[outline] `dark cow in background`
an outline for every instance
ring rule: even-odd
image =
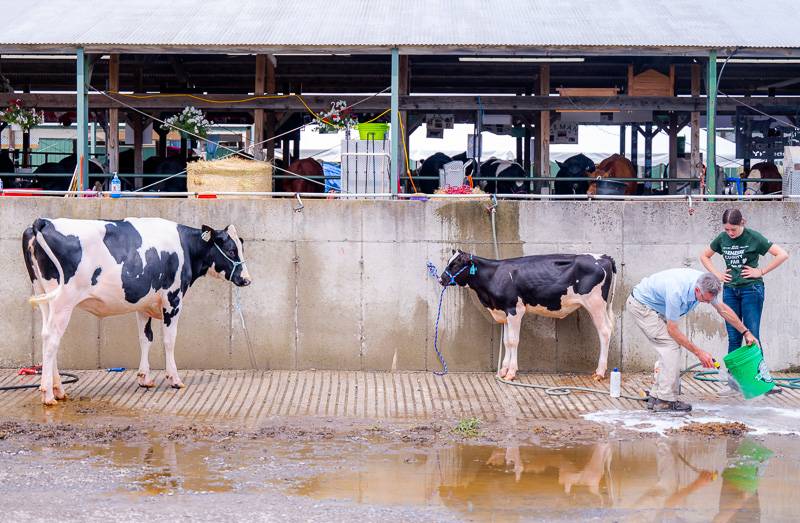
[[[589,173],[593,173],[595,169],[595,164],[591,159],[582,154],[578,154],[569,158],[563,162],[556,161],[559,168],[555,178],[564,178],[587,177],[587,181],[555,181],[555,194],[586,194],[589,184],[588,179]]]
[[[425,159],[422,164],[416,171],[416,176],[421,177],[433,177],[436,179],[425,179],[419,178],[415,179],[415,184],[419,192],[429,194],[433,194],[439,186],[439,171],[446,164],[452,161],[451,157],[441,152],[437,152]]]
[[[68,190],[72,175],[75,171],[77,163],[77,155],[70,155],[63,158],[58,162],[50,162],[44,163],[37,167],[33,172],[30,187],[39,188],[44,190],[63,191]],[[105,176],[91,176],[92,174],[101,175],[105,172],[101,164],[93,159],[88,160],[89,174],[89,187],[93,186],[96,181],[104,183],[106,178]],[[43,174],[64,174],[67,176],[54,177],[36,176]]]
[[[614,319],[611,308],[616,271],[614,259],[606,255],[582,254],[557,254],[530,256],[501,260],[490,260],[455,250],[439,280],[442,285],[468,286],[475,291],[479,300],[497,322],[505,325],[504,332],[505,356],[497,376],[512,381],[518,370],[517,352],[522,318],[526,312],[561,319],[583,306],[590,315],[600,338],[600,355],[595,377],[602,380],[607,369],[608,354]]]
[[[614,154],[597,165],[592,175],[594,179],[589,185],[586,194],[593,195],[597,194],[598,188],[596,182],[597,178],[636,178],[636,173],[634,167],[631,161],[624,156],[618,154]],[[635,195],[637,192],[637,182],[634,181],[630,182],[626,182],[624,186],[624,195]]]
[[[524,178],[526,175],[524,168],[518,163],[506,160],[502,160],[495,158],[491,158],[480,165],[480,176],[483,178],[490,178],[490,180],[481,180],[478,184],[481,189],[488,193],[497,194],[528,194],[530,191],[530,183],[520,180],[506,180],[503,178]]]
[[[76,307],[100,317],[136,312],[141,352],[137,383],[143,387],[153,387],[148,356],[153,337],[151,319],[162,320],[167,380],[175,388],[183,388],[174,357],[174,348],[182,302],[190,286],[199,278],[207,274],[230,281],[237,286],[248,286],[251,280],[243,261],[243,243],[232,225],[218,231],[204,225],[198,229],[157,218],[130,218],[119,221],[58,219],[39,219],[24,231],[22,239],[23,256],[35,295],[30,298],[31,303],[38,306],[42,315],[43,361],[41,391],[43,404],[53,405],[65,397],[57,365],[57,354],[60,341]]]
[[[744,173],[742,177],[748,179],[764,178],[769,179],[782,179],[780,172],[775,164],[771,162],[760,162],[751,166],[751,168]],[[782,192],[782,181],[766,181],[759,184],[751,183],[745,184],[745,189],[759,190],[761,194],[774,194]]]
[[[150,192],[187,192],[187,184],[185,176],[179,176],[169,177],[173,175],[185,173],[188,162],[177,154],[165,156],[153,156],[143,161],[142,170],[144,174],[152,174],[165,175],[161,177],[149,177],[143,178],[143,186],[153,185],[145,191]],[[119,153],[119,172],[125,174],[131,174],[135,172],[134,150],[128,149]],[[122,178],[123,190],[134,190],[133,178]],[[191,157],[188,161],[193,161],[199,158]]]
[[[4,188],[12,188],[14,183],[15,177],[13,174],[15,170],[13,162],[7,150],[0,150],[0,173],[4,174],[0,178],[2,180]],[[10,176],[5,175],[6,173],[11,174]]]
[[[298,176],[276,180],[276,190],[279,192],[302,193],[319,193],[324,192],[324,178],[315,178],[324,176],[323,166],[319,162],[312,158],[304,158],[292,162],[286,170]],[[276,169],[275,174],[289,175],[287,173]]]
[[[515,162],[493,158],[480,163],[480,178],[490,178],[486,180],[475,181],[475,185],[479,187],[486,192],[497,194],[525,194],[530,192],[528,183],[523,181],[505,180],[503,178],[524,178],[526,174],[523,167]],[[418,192],[432,194],[439,188],[439,171],[444,165],[453,161],[459,161],[465,164],[464,169],[465,176],[472,176],[475,170],[475,160],[467,158],[466,151],[451,157],[439,151],[424,160],[421,166],[416,170],[416,177],[432,177],[436,179],[424,179],[416,178],[415,182]]]

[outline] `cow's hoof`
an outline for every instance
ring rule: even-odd
[[[61,401],[66,400],[68,399],[67,395],[63,390],[59,389],[54,389],[54,396],[56,400],[60,400]]]
[[[499,377],[502,379],[504,379],[508,372],[508,368],[507,367],[503,367],[498,373],[498,377]]]
[[[596,372],[593,375],[593,376],[594,381],[598,381],[598,382],[606,380],[604,374],[600,374]]]
[[[176,374],[176,376],[167,375],[166,378],[171,388],[180,389],[185,387],[185,385]]]
[[[47,398],[43,392],[41,401],[44,406],[54,406],[58,404],[58,403],[55,397],[53,397]]]
[[[154,379],[148,379],[144,377],[139,377],[138,379],[138,383],[139,387],[146,388],[151,388],[155,387],[155,383]]]
[[[508,381],[514,381],[516,377],[516,372],[510,372],[508,373],[507,373],[504,379]]]

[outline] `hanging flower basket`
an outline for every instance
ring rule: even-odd
[[[43,115],[34,108],[29,109],[24,107],[24,102],[19,99],[11,101],[6,109],[0,110],[0,120],[12,125],[12,129],[16,126],[24,132],[28,131],[32,128],[43,122]]]
[[[162,130],[176,130],[180,131],[182,136],[188,138],[195,136],[199,136],[204,138],[207,136],[213,122],[206,119],[205,114],[200,110],[192,106],[184,108],[181,112],[166,119],[164,124],[160,125]]]
[[[327,133],[335,133],[341,130],[348,130],[358,125],[358,119],[351,111],[344,100],[339,100],[331,103],[331,109],[328,111],[324,111],[319,114],[319,132],[324,134]]]

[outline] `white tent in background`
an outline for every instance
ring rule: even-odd
[[[597,162],[619,151],[619,126],[592,126],[586,125],[579,128],[579,144],[550,144],[550,156],[552,161],[561,161],[580,152]],[[424,125],[411,134],[409,155],[411,161],[418,161],[440,151],[451,156],[464,152],[473,126],[468,124],[456,124],[454,129],[445,130],[443,139],[427,139]],[[313,157],[324,161],[336,162],[340,161],[341,142],[344,138],[344,133],[332,134],[320,134],[310,126],[301,131],[301,157]],[[516,141],[514,137],[483,132],[483,149],[482,160],[493,157],[513,160],[516,156]],[[716,142],[717,164],[723,167],[736,167],[742,164],[735,159],[735,144],[728,140],[718,137]],[[668,163],[668,136],[664,133],[660,133],[653,139],[652,156],[653,165]],[[640,137],[638,143],[638,164],[644,165],[644,139]],[[700,150],[705,158],[706,142],[706,132],[700,129]],[[684,128],[679,135],[686,137],[686,155],[690,150],[690,128]],[[630,157],[630,133],[627,135],[626,156]]]

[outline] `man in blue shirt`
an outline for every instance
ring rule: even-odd
[[[645,278],[635,286],[625,306],[660,356],[656,364],[655,384],[650,392],[652,401],[648,401],[648,408],[652,407],[655,412],[689,412],[692,405],[677,400],[681,367],[680,363],[681,347],[696,355],[704,367],[713,368],[714,361],[711,355],[694,344],[678,327],[678,319],[690,312],[700,302],[711,304],[715,309],[730,325],[743,334],[746,343],[755,343],[756,339],[744,325],[731,308],[724,304],[720,298],[721,283],[714,275],[689,268],[680,268],[662,271]]]

